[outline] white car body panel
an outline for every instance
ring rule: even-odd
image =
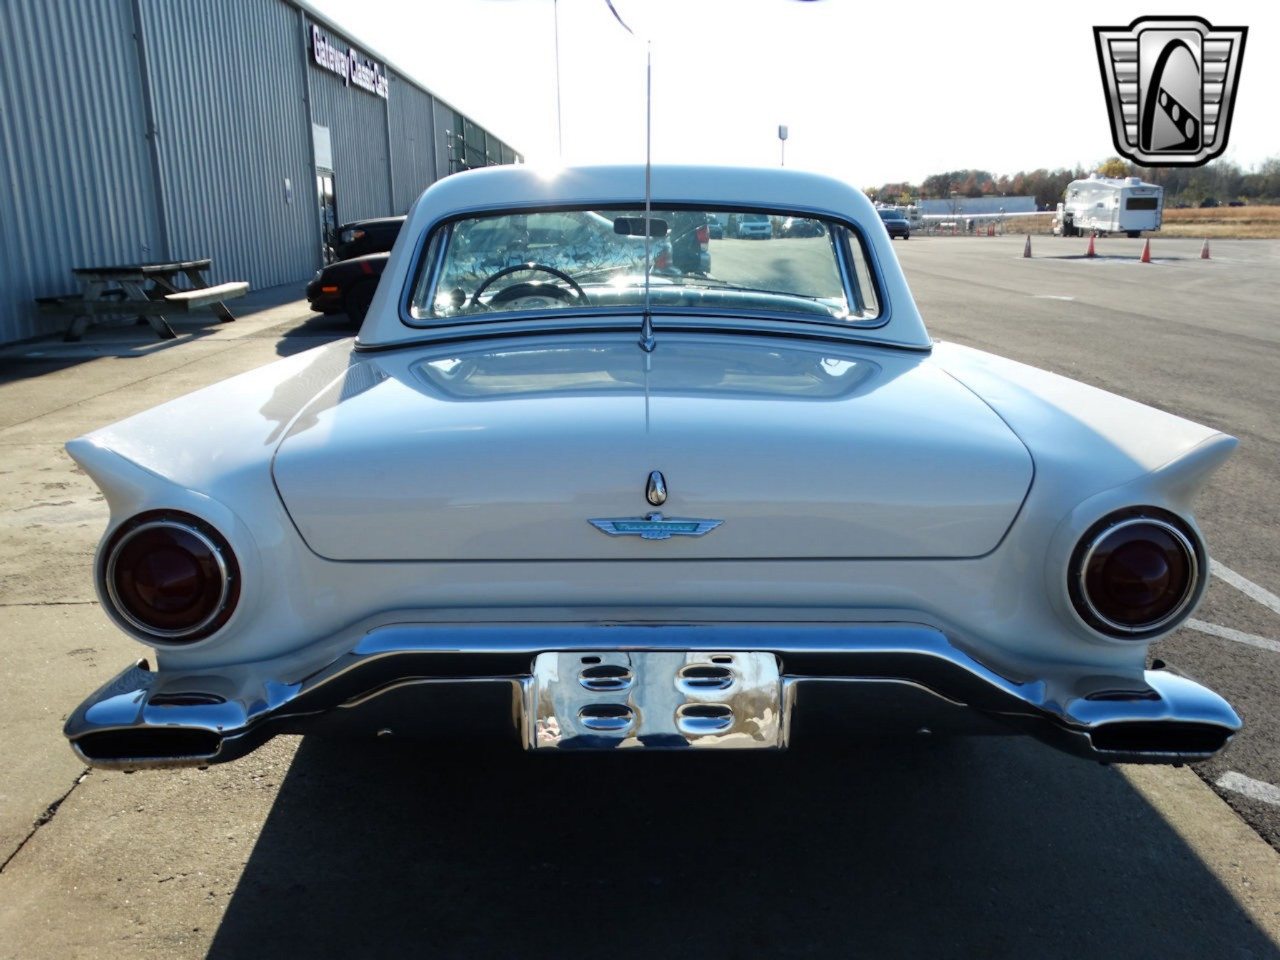
[[[476,578],[470,563],[327,562],[304,544],[271,483],[270,462],[291,422],[306,410],[308,423],[320,425],[312,398],[347,380],[347,371],[367,362],[345,341],[281,361],[150,410],[67,445],[72,455],[104,488],[114,517],[124,518],[157,503],[193,511],[226,529],[240,558],[255,559],[265,547],[283,551],[281,558],[245,574],[246,597],[223,635],[182,647],[156,650],[160,665],[185,668],[284,653],[388,609],[452,623],[482,614],[486,620],[557,619],[585,607],[611,619],[905,619],[944,622],[959,635],[981,637],[1010,666],[1058,651],[1077,662],[1137,663],[1145,653],[1139,646],[1114,646],[1061,616],[1060,572],[1077,537],[1112,506],[1132,499],[1183,510],[1212,469],[1228,455],[1236,441],[1216,431],[1049,373],[963,347],[940,343],[926,362],[991,391],[990,401],[1006,421],[1047,453],[1036,456],[1036,474],[1023,512],[999,551],[971,560],[756,560],[748,567],[728,559],[654,565],[643,558],[625,569],[591,562],[489,562],[487,577]],[[1040,556],[1055,589],[1037,603],[1026,594],[1023,570],[1027,555]],[[202,424],[198,445],[154,441],[172,423]],[[1110,432],[1111,445],[1102,448],[1081,421],[1092,416]],[[612,513],[641,512],[632,490]],[[659,546],[635,539],[618,542],[623,550]],[[1106,418],[1117,402],[1129,417]],[[227,411],[222,417],[207,417],[209,408]],[[588,529],[606,547],[612,542]]]

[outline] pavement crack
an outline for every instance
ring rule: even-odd
[[[4,873],[12,862],[42,828],[52,822],[61,805],[69,798],[76,788],[86,780],[90,772],[90,768],[85,768],[63,795],[52,802],[46,808],[33,823],[31,831],[26,836],[0,865],[0,876]]]

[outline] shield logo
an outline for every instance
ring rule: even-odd
[[[1247,27],[1215,27],[1199,17],[1147,17],[1135,20],[1127,27],[1094,27],[1094,33],[1116,150],[1123,156],[1139,164],[1151,166],[1194,166],[1203,164],[1225,151],[1247,31]]]

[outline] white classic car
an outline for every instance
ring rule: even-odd
[[[1079,756],[1118,761],[1187,762],[1216,754],[1241,725],[1217,694],[1166,669],[1147,670],[1148,647],[1189,616],[1205,589],[1209,558],[1191,512],[1195,492],[1234,449],[1233,437],[1088,386],[928,336],[879,216],[864,195],[836,180],[787,170],[612,167],[544,173],[510,165],[451,176],[425,191],[402,230],[359,336],[269,365],[72,441],[67,449],[104,490],[112,515],[95,563],[101,605],[121,628],[155,650],[90,696],[65,725],[74,750],[92,765],[123,768],[210,763],[239,758],[277,733],[341,732],[446,739],[493,735],[529,749],[783,748],[897,731],[1024,732]],[[709,243],[708,223],[760,214],[814,225],[766,244],[728,237]]]

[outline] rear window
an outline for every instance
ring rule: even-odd
[[[717,342],[672,343],[664,347],[664,363],[646,372],[637,363],[634,344],[614,345],[595,343],[585,351],[581,346],[517,348],[508,350],[476,349],[425,359],[414,366],[415,374],[439,395],[459,400],[495,397],[628,393],[646,390],[671,395],[746,398],[757,395],[771,399],[783,396],[821,400],[845,397],[879,373],[880,367],[868,360],[825,356],[819,351],[785,349],[766,351]],[[717,378],[689,378],[688,372],[695,369],[721,372]]]
[[[422,250],[408,307],[408,323],[425,326],[510,318],[512,314],[561,315],[635,310],[646,303],[668,312],[792,315],[811,321],[850,324],[877,320],[882,313],[872,271],[859,234],[844,224],[819,218],[793,217],[793,221],[812,226],[764,244],[748,241],[708,241],[710,220],[729,217],[740,223],[770,223],[769,215],[750,211],[682,209],[652,210],[648,221],[642,208],[503,212],[454,220],[437,227]]]

